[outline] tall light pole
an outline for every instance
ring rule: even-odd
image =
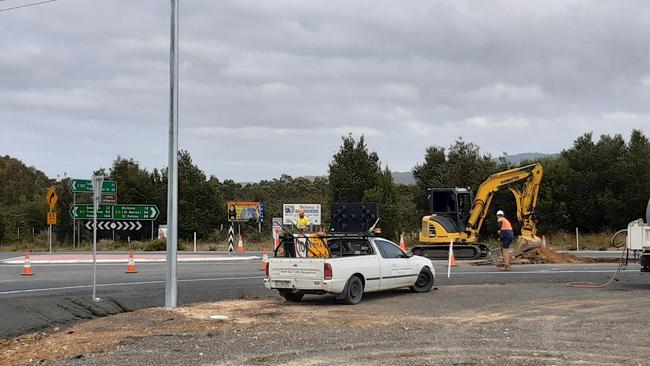
[[[104,176],[92,176],[93,200],[93,209],[94,207],[93,216],[93,257],[92,255],[93,263],[93,276],[92,299],[94,301],[101,301],[96,295],[96,259],[97,237],[97,217],[102,194],[102,189],[104,180]]]
[[[170,46],[170,106],[169,115],[170,119],[169,128],[169,147],[168,180],[167,225],[168,229],[167,238],[167,264],[165,298],[165,308],[170,309],[175,308],[177,303],[177,282],[176,273],[178,230],[177,226],[178,216],[178,117],[178,58],[179,0],[171,0]]]

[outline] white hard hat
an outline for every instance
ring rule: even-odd
[[[498,216],[504,216],[504,212],[502,210],[498,210],[496,214]]]

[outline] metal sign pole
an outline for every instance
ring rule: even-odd
[[[93,184],[93,195],[94,193],[93,202],[94,206],[93,219],[93,278],[92,301],[99,301],[102,300],[96,297],[96,257],[97,235],[97,215],[99,207],[99,203],[101,199],[101,194],[104,177],[102,176],[94,176],[92,180]]]
[[[49,254],[52,255],[52,224],[48,225],[48,236],[49,250]],[[51,207],[49,211],[51,214],[52,210]]]
[[[76,234],[76,220],[73,216],[73,228],[72,245],[73,249],[75,248]],[[76,206],[76,193],[73,193],[73,207]]]
[[[177,227],[178,213],[178,125],[178,98],[178,62],[179,58],[178,49],[179,11],[179,0],[171,0],[170,37],[170,107],[169,114],[170,118],[169,131],[169,149],[168,182],[167,223],[168,230],[167,241],[167,263],[165,297],[165,307],[168,309],[175,309],[177,302],[177,273],[176,275],[178,231]]]

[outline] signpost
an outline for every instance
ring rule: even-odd
[[[100,301],[100,299],[96,297],[96,254],[97,232],[97,219],[101,197],[104,178],[103,176],[93,176],[92,182],[93,194],[93,204],[94,208],[93,213],[93,286],[92,301]]]
[[[321,204],[283,204],[283,225],[289,225],[298,221],[299,213],[300,209],[303,209],[305,213],[305,216],[309,218],[310,225],[321,225]]]
[[[96,225],[97,229],[102,230],[117,230],[124,231],[135,230],[139,230],[142,228],[142,224],[138,221],[99,221]],[[89,231],[95,228],[93,221],[88,221],[85,226]]]
[[[101,201],[101,203],[108,204],[117,204],[117,195],[113,194],[102,194]]]
[[[118,204],[114,205],[100,204],[98,206],[97,218],[107,220],[154,220],[158,218],[160,212],[156,205],[146,204]],[[92,219],[94,214],[94,206],[89,204],[77,204],[70,209],[70,214],[73,219]]]
[[[159,216],[160,212],[156,205],[146,204],[119,204],[117,205],[113,205],[113,219],[118,220],[155,220]]]
[[[73,193],[94,193],[93,188],[92,181],[84,179],[72,179],[70,182],[70,187]],[[101,193],[106,194],[111,194],[115,195],[117,192],[117,182],[105,180],[102,184],[102,189]]]
[[[57,223],[57,214],[58,213],[50,211],[52,212],[48,212],[47,217],[47,224],[50,225],[56,225]]]
[[[49,210],[47,218],[48,228],[48,236],[49,250],[50,256],[52,253],[52,225],[56,225],[56,212],[51,211],[55,208],[58,201],[58,196],[55,187],[51,186],[48,190],[45,196],[46,201],[49,206]]]
[[[72,179],[69,184],[73,195],[73,207],[76,206],[76,193],[86,193],[93,194],[93,183],[91,180],[83,179]],[[117,203],[117,182],[104,180],[102,184],[101,194],[102,193],[101,203],[113,204]],[[77,218],[73,214],[73,248],[75,245],[75,240],[78,229],[76,223]],[[79,240],[77,240],[77,245],[79,245]],[[92,216],[92,212],[91,210],[90,216]],[[99,214],[101,218],[101,213],[99,213]]]
[[[230,253],[234,251],[234,226],[231,224],[228,231],[228,252]]]
[[[70,208],[70,214],[72,218],[76,220],[93,219],[95,211],[94,204],[78,204]],[[113,205],[98,205],[97,218],[100,219],[113,219]]]

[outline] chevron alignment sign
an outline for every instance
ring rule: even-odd
[[[97,221],[97,230],[139,230],[142,228],[142,224],[138,221]],[[89,230],[93,230],[93,221],[89,221],[84,226]]]

